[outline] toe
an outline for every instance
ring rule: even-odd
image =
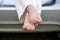
[[[35,27],[32,27],[31,30],[35,30]]]
[[[27,30],[27,26],[25,24],[23,27],[24,30]]]
[[[38,23],[41,23],[42,21],[42,19],[38,19]]]
[[[35,30],[35,29],[34,25],[30,24],[27,28],[27,30],[31,30],[31,31]]]
[[[35,28],[33,24],[31,27],[31,30],[35,30]]]
[[[41,17],[37,17],[38,21],[38,23],[42,22],[42,18]]]
[[[28,25],[27,30],[30,30],[32,28],[29,26]]]

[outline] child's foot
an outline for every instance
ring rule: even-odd
[[[42,22],[42,18],[41,17],[38,13],[34,12],[34,13],[29,14],[30,22],[33,23],[37,23],[35,24]]]
[[[26,15],[25,21],[23,27],[24,30],[35,30],[35,28],[33,24],[31,23],[30,22],[28,15]]]
[[[34,7],[30,5],[27,6],[27,11],[29,15],[30,22],[32,23],[36,23],[37,24],[41,22],[42,22],[42,18],[41,18],[40,14],[38,14]]]

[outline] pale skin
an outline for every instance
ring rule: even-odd
[[[41,17],[32,5],[29,5],[25,8],[27,9],[28,15],[26,15],[23,27],[24,30],[35,30],[35,28],[34,24],[37,24],[42,22],[42,18]]]

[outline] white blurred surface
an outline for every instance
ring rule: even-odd
[[[6,5],[15,5],[15,4],[14,0],[0,0],[0,3]]]
[[[45,10],[60,10],[60,0],[56,0],[56,4],[52,6],[43,7],[42,9]],[[15,5],[14,2],[15,4],[15,0],[4,0],[3,3],[9,5]],[[7,9],[12,10],[17,10],[13,7],[14,8],[9,7],[5,8],[7,7],[1,8],[0,6],[0,10],[9,10]],[[0,0],[0,4],[1,2],[3,0]]]
[[[1,3],[8,5],[15,5],[15,0],[0,0],[0,4],[3,4]],[[42,4],[46,3],[47,2],[52,1],[50,0],[42,0]],[[56,0],[56,3],[59,4],[60,4],[60,0]]]
[[[56,3],[59,4],[60,4],[60,0],[56,0]]]
[[[42,0],[42,4],[49,3],[53,0]]]

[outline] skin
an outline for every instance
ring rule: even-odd
[[[42,22],[42,18],[41,17],[32,5],[28,5],[26,9],[27,9],[28,15],[26,15],[23,27],[24,30],[35,30],[35,28],[34,24],[37,24]]]

